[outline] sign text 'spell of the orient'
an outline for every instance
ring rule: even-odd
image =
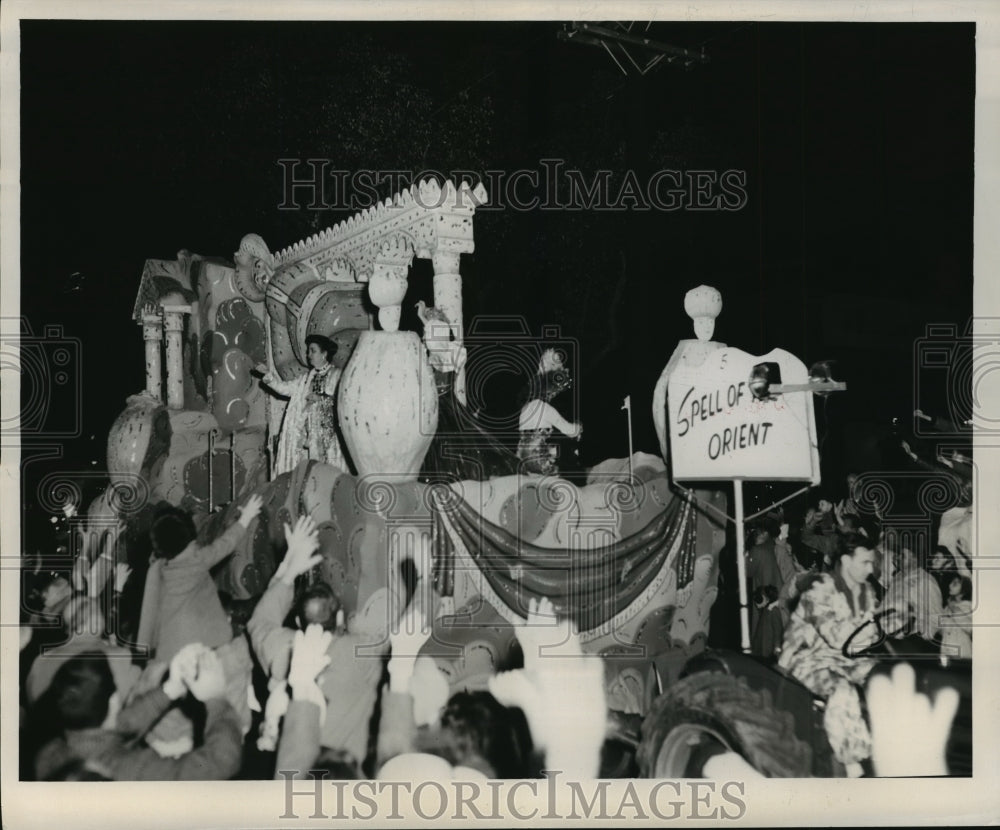
[[[734,408],[740,405],[745,395],[750,394],[745,381],[740,381],[704,394],[699,397],[691,397],[696,388],[691,387],[684,396],[677,410],[678,437],[684,437],[701,422],[710,420],[714,416],[721,413],[730,414]],[[766,444],[768,430],[774,425],[768,421],[759,421],[755,423],[744,423],[736,427],[727,427],[709,436],[706,449],[710,461],[736,450]]]

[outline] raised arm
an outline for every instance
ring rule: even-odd
[[[377,765],[379,769],[393,757],[414,751],[417,724],[414,715],[414,700],[410,691],[410,682],[413,676],[419,651],[430,637],[432,630],[420,599],[423,586],[418,583],[413,599],[390,635],[391,655],[387,666],[390,682],[383,690],[381,715],[377,745]]]
[[[148,747],[134,749],[120,754],[113,764],[116,780],[225,780],[233,777],[239,772],[242,762],[242,733],[238,715],[225,698],[226,682],[221,662],[216,653],[205,648],[197,657],[194,676],[187,679],[185,685],[195,698],[203,702],[207,712],[203,745],[177,758],[164,758]]]
[[[286,397],[291,397],[296,391],[299,385],[303,382],[303,378],[308,376],[301,376],[285,381],[281,380],[278,376],[272,373],[268,372],[267,367],[261,364],[256,367],[256,370],[262,374],[262,383],[280,395]]]
[[[275,778],[284,779],[286,773],[291,772],[294,778],[306,778],[320,754],[320,731],[325,716],[326,702],[316,680],[330,662],[328,652],[333,635],[314,623],[304,631],[295,632],[291,666],[288,678],[292,694],[278,746]]]
[[[263,502],[262,498],[257,494],[252,494],[242,508],[240,518],[214,541],[208,545],[195,549],[195,558],[207,568],[211,568],[231,554],[247,529],[260,512]]]
[[[151,689],[134,697],[117,715],[116,730],[126,738],[141,739],[174,703],[187,695],[186,680],[196,675],[198,657],[206,648],[200,643],[194,643],[181,648],[168,665],[160,663],[161,670],[167,677]]]
[[[548,428],[553,428],[570,438],[578,438],[582,432],[581,424],[568,422],[552,405],[539,399],[527,402],[521,411],[519,427],[522,431],[527,431]]]
[[[264,669],[273,677],[283,678],[287,675],[292,632],[283,628],[282,624],[292,605],[294,597],[294,581],[300,574],[305,573],[321,561],[321,556],[315,553],[318,543],[315,523],[308,515],[299,518],[294,529],[285,525],[285,536],[289,547],[269,586],[259,601],[249,622],[247,628],[254,650]]]
[[[524,669],[504,672],[491,678],[488,685],[491,692],[503,705],[520,707],[525,713],[535,745],[546,752],[546,767],[564,771],[568,780],[587,780],[597,777],[607,718],[603,664],[600,656],[583,653],[575,625],[568,618],[557,619],[551,602],[544,597],[541,601],[531,600],[527,620],[515,629],[524,654]]]

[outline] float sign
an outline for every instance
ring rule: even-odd
[[[733,347],[714,351],[697,367],[680,364],[668,380],[667,405],[672,473],[675,480],[790,480],[820,482],[812,391],[794,391],[758,398],[751,392],[750,381],[756,364],[770,364],[773,384],[776,364],[782,385],[805,385],[808,381],[808,372],[803,362],[790,353],[779,349],[762,356],[753,356]]]

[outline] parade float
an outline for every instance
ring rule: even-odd
[[[82,553],[91,564],[129,556],[127,541],[139,538],[154,506],[165,501],[193,512],[204,539],[228,524],[239,502],[253,490],[263,495],[266,507],[254,531],[216,575],[219,588],[237,600],[259,597],[281,558],[284,523],[305,512],[318,521],[324,557],[321,576],[334,586],[353,626],[386,612],[386,596],[398,594],[399,566],[405,558],[430,557],[435,591],[435,656],[455,686],[475,682],[510,663],[516,644],[511,624],[524,618],[530,598],[545,594],[577,621],[589,650],[609,657],[609,691],[618,710],[641,714],[664,679],[705,646],[725,528],[696,498],[672,490],[663,459],[645,454],[607,461],[591,469],[586,483],[524,473],[479,481],[418,482],[417,473],[437,425],[437,402],[426,344],[415,331],[399,331],[400,306],[415,257],[433,262],[433,296],[425,299],[448,321],[445,340],[463,343],[461,255],[474,251],[473,216],[484,190],[425,181],[362,214],[274,254],[256,234],[244,237],[232,262],[181,252],[176,259],[147,261],[133,311],[145,343],[146,388],[128,399],[108,438],[109,490],[90,507],[82,532]],[[264,363],[284,381],[305,374],[304,339],[315,332],[335,340],[341,375],[337,412],[352,470],[310,461],[283,475],[271,476],[275,438],[282,422],[282,401],[264,392],[253,368]],[[721,511],[726,501],[720,492],[705,490],[696,495]],[[465,367],[456,367],[456,391],[462,395]],[[539,355],[550,345],[541,337],[534,345]]]
[[[724,460],[765,450],[786,460],[788,479],[810,481],[818,477],[811,395],[802,383],[804,366],[785,352],[760,358],[779,366],[789,393],[776,405],[774,396],[749,394],[754,367],[711,337],[722,297],[703,285],[685,299],[697,337],[680,340],[656,387],[653,413],[662,453],[607,460],[576,481],[521,469],[510,475],[459,479],[440,474],[420,481],[421,464],[439,425],[434,337],[400,329],[401,307],[415,258],[433,264],[433,295],[422,299],[439,312],[438,338],[453,353],[463,345],[461,256],[474,251],[473,216],[487,196],[480,187],[423,181],[372,209],[275,253],[255,234],[245,235],[231,262],[181,251],[175,260],[147,260],[133,311],[145,344],[146,388],[130,398],[107,438],[109,487],[80,520],[80,554],[91,569],[90,591],[97,596],[116,562],[130,560],[140,580],[149,522],[156,506],[166,501],[192,512],[202,540],[212,539],[234,520],[240,504],[253,491],[264,497],[264,510],[238,548],[214,573],[219,589],[235,601],[253,602],[264,591],[285,550],[284,525],[305,513],[317,520],[323,561],[316,576],[334,587],[351,629],[385,631],[413,588],[413,566],[427,577],[434,635],[423,651],[434,658],[454,689],[483,688],[487,677],[521,660],[513,625],[525,619],[530,599],[547,596],[559,614],[575,620],[586,650],[604,657],[608,707],[621,737],[646,717],[638,758],[646,775],[681,774],[689,765],[693,745],[706,735],[734,746],[769,776],[828,773],[828,762],[809,749],[825,742],[811,701],[800,698],[794,716],[775,707],[773,684],[736,679],[732,662],[684,680],[705,650],[729,515],[724,483],[747,475],[722,468]],[[256,366],[287,382],[306,373],[305,338],[318,333],[337,343],[337,414],[348,457],[345,469],[310,459],[276,476],[273,455],[285,407],[263,390]],[[778,421],[791,416],[809,424],[802,446],[789,446]],[[460,406],[475,356],[449,366]],[[724,399],[694,388],[735,367],[738,385],[716,383]],[[683,475],[706,453],[719,467],[709,474]],[[539,356],[551,345],[543,335],[518,344]],[[740,424],[741,383],[756,420]],[[743,520],[740,487],[736,486],[737,524]],[[710,433],[703,423],[710,417],[720,426]]]

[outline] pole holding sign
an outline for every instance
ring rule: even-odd
[[[739,587],[740,619],[741,629],[741,648],[744,653],[750,653],[750,633],[747,584],[744,520],[743,483],[741,479],[734,479],[734,494],[735,520],[737,539],[737,564]]]

